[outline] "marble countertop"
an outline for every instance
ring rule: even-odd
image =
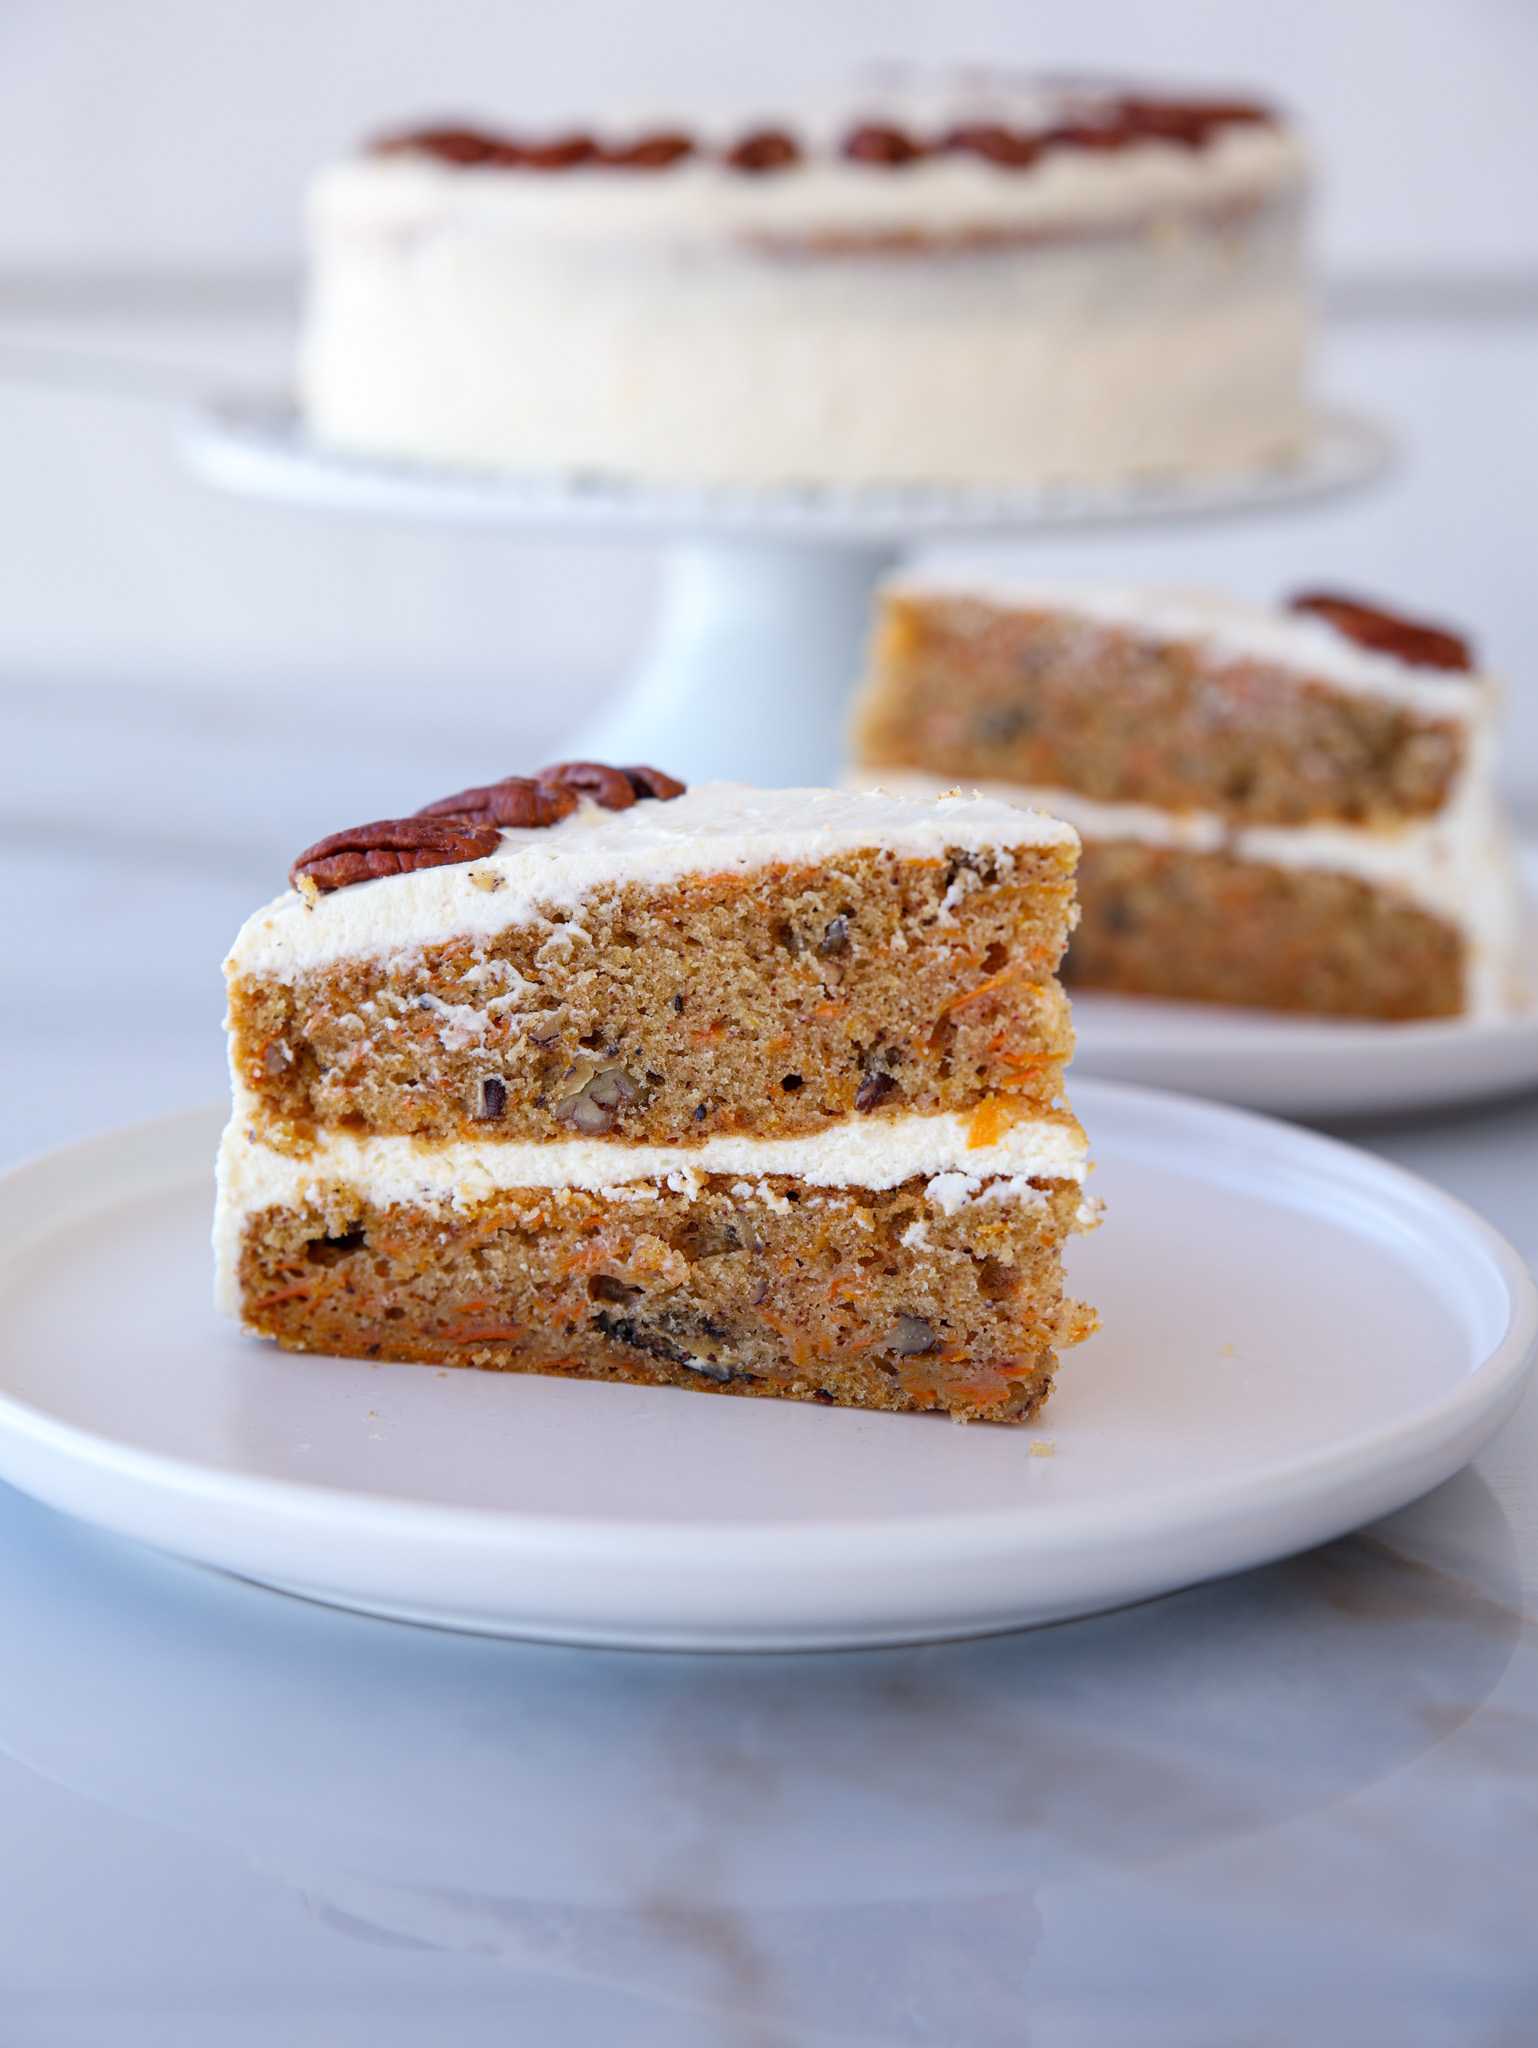
[[[572,1651],[436,1634],[324,1610],[137,1551],[0,1489],[0,2040],[33,2048],[326,2043],[775,2048],[824,2043],[937,2044],[937,2048],[1246,2048],[1515,2043],[1538,2035],[1538,1399],[1467,1472],[1389,1521],[1294,1560],[1113,1615],[986,1642],[842,1655],[709,1658]],[[347,812],[455,772],[456,729],[348,744],[348,707],[314,711],[301,738],[272,698],[222,696],[217,705],[124,688],[0,694],[9,831],[1,838],[0,1157],[220,1092],[220,953],[324,804]],[[1538,1264],[1538,1097],[1346,1132],[1471,1202]]]

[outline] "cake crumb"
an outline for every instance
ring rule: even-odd
[[[1036,1458],[1049,1458],[1055,1455],[1055,1440],[1037,1438],[1032,1440],[1029,1447],[1029,1454]]]
[[[491,892],[501,889],[504,885],[504,877],[496,871],[483,869],[471,870],[469,877],[472,886],[483,892]]]

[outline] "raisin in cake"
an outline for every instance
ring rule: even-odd
[[[893,580],[884,594],[857,725],[858,779],[917,792],[962,782],[1071,820],[1085,843],[1078,876],[1082,918],[1063,973],[1083,988],[1374,1018],[1501,1017],[1515,1000],[1521,904],[1494,783],[1497,692],[1459,636],[1341,596],[1302,596],[1284,611],[1157,592],[1032,585],[992,566],[951,559]]]
[[[1047,1394],[1058,1348],[1085,1335],[1093,1314],[1063,1296],[1063,1239],[1084,1221],[1085,1140],[1061,1093],[1072,1030],[1055,971],[1073,916],[1076,837],[1068,825],[996,802],[706,786],[687,792],[654,772],[571,764],[533,780],[512,779],[321,843],[295,864],[295,889],[249,919],[226,964],[234,1111],[221,1149],[216,1239],[219,1303],[250,1331],[297,1350],[593,1377],[996,1420],[1027,1417]]]
[[[551,136],[441,126],[395,136],[318,176],[309,203],[310,288],[300,378],[304,413],[320,442],[345,452],[487,469],[741,483],[1014,482],[1213,472],[1293,457],[1306,434],[1305,375],[1310,325],[1303,250],[1307,160],[1287,122],[1255,101],[1112,88],[978,83],[878,93],[784,123],[690,121]]]

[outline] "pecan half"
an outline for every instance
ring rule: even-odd
[[[625,771],[595,762],[564,762],[542,769],[536,779],[542,788],[571,792],[574,796],[589,796],[602,807],[616,811],[628,808],[637,801],[637,793]]]
[[[954,129],[946,136],[942,145],[946,150],[972,153],[1002,167],[1014,169],[1026,168],[1037,160],[1042,150],[1041,137],[990,124],[971,124]]]
[[[1411,620],[1338,594],[1317,592],[1297,594],[1289,601],[1290,610],[1320,617],[1346,637],[1369,650],[1389,655],[1410,666],[1469,672],[1474,666],[1471,646],[1464,638],[1447,630]]]
[[[1129,148],[1145,139],[1141,132],[1117,119],[1064,122],[1045,131],[1041,138],[1042,148],[1074,148],[1092,152],[1114,152]]]
[[[760,174],[789,168],[801,159],[801,150],[794,138],[784,131],[768,129],[753,132],[743,137],[727,154],[725,160],[732,169],[751,174]]]
[[[513,776],[487,786],[471,788],[430,804],[416,814],[421,818],[458,818],[480,825],[510,828],[543,828],[554,824],[577,808],[576,792],[541,784],[529,778]]]
[[[466,127],[442,126],[391,134],[375,138],[370,146],[372,153],[379,155],[408,154],[428,155],[442,161],[463,166],[474,166],[495,160],[502,145],[500,139],[482,130]]]
[[[644,136],[628,145],[601,147],[598,159],[606,166],[625,169],[652,170],[666,169],[695,153],[696,144],[689,136],[674,132],[663,132]]]
[[[872,123],[858,126],[848,133],[843,142],[842,153],[849,161],[886,166],[902,166],[916,161],[928,153],[925,146],[903,130],[894,126]]]
[[[418,818],[451,818],[509,828],[543,828],[571,814],[585,795],[611,811],[628,808],[641,798],[670,799],[685,794],[686,785],[654,768],[642,765],[620,769],[589,761],[553,764],[534,777],[506,777],[491,785],[471,788],[423,807]]]
[[[1145,137],[1173,142],[1192,148],[1205,147],[1215,131],[1229,125],[1273,125],[1276,117],[1272,110],[1255,101],[1181,100],[1126,96],[1116,103],[1116,118],[1121,125]]]
[[[586,134],[574,134],[541,143],[516,145],[518,164],[522,167],[547,171],[566,170],[595,160],[599,156],[598,144]]]
[[[627,777],[637,798],[648,798],[666,801],[686,794],[687,785],[652,767],[638,765],[625,767],[621,772]]]
[[[305,850],[292,864],[288,880],[297,891],[304,880],[315,890],[330,891],[380,877],[480,859],[496,851],[500,841],[496,829],[475,823],[419,817],[379,821],[333,834]]]

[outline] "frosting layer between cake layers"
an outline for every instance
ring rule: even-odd
[[[331,1196],[351,1196],[381,1208],[399,1205],[466,1216],[498,1193],[519,1188],[580,1189],[614,1200],[644,1200],[650,1187],[693,1196],[710,1176],[733,1176],[760,1183],[782,1176],[811,1188],[889,1189],[924,1178],[927,1201],[948,1215],[970,1200],[1032,1201],[1034,1181],[1084,1182],[1088,1140],[1069,1111],[1013,1122],[989,1144],[974,1144],[972,1119],[954,1114],[848,1121],[808,1139],[761,1139],[721,1133],[696,1146],[655,1146],[588,1140],[527,1144],[491,1141],[427,1145],[403,1137],[360,1137],[344,1131],[321,1132],[303,1157],[275,1151],[249,1133],[250,1105],[237,1094],[234,1113],[220,1146],[215,1237],[218,1304],[225,1313],[240,1314],[237,1267],[247,1221],[273,1208],[324,1207]]]

